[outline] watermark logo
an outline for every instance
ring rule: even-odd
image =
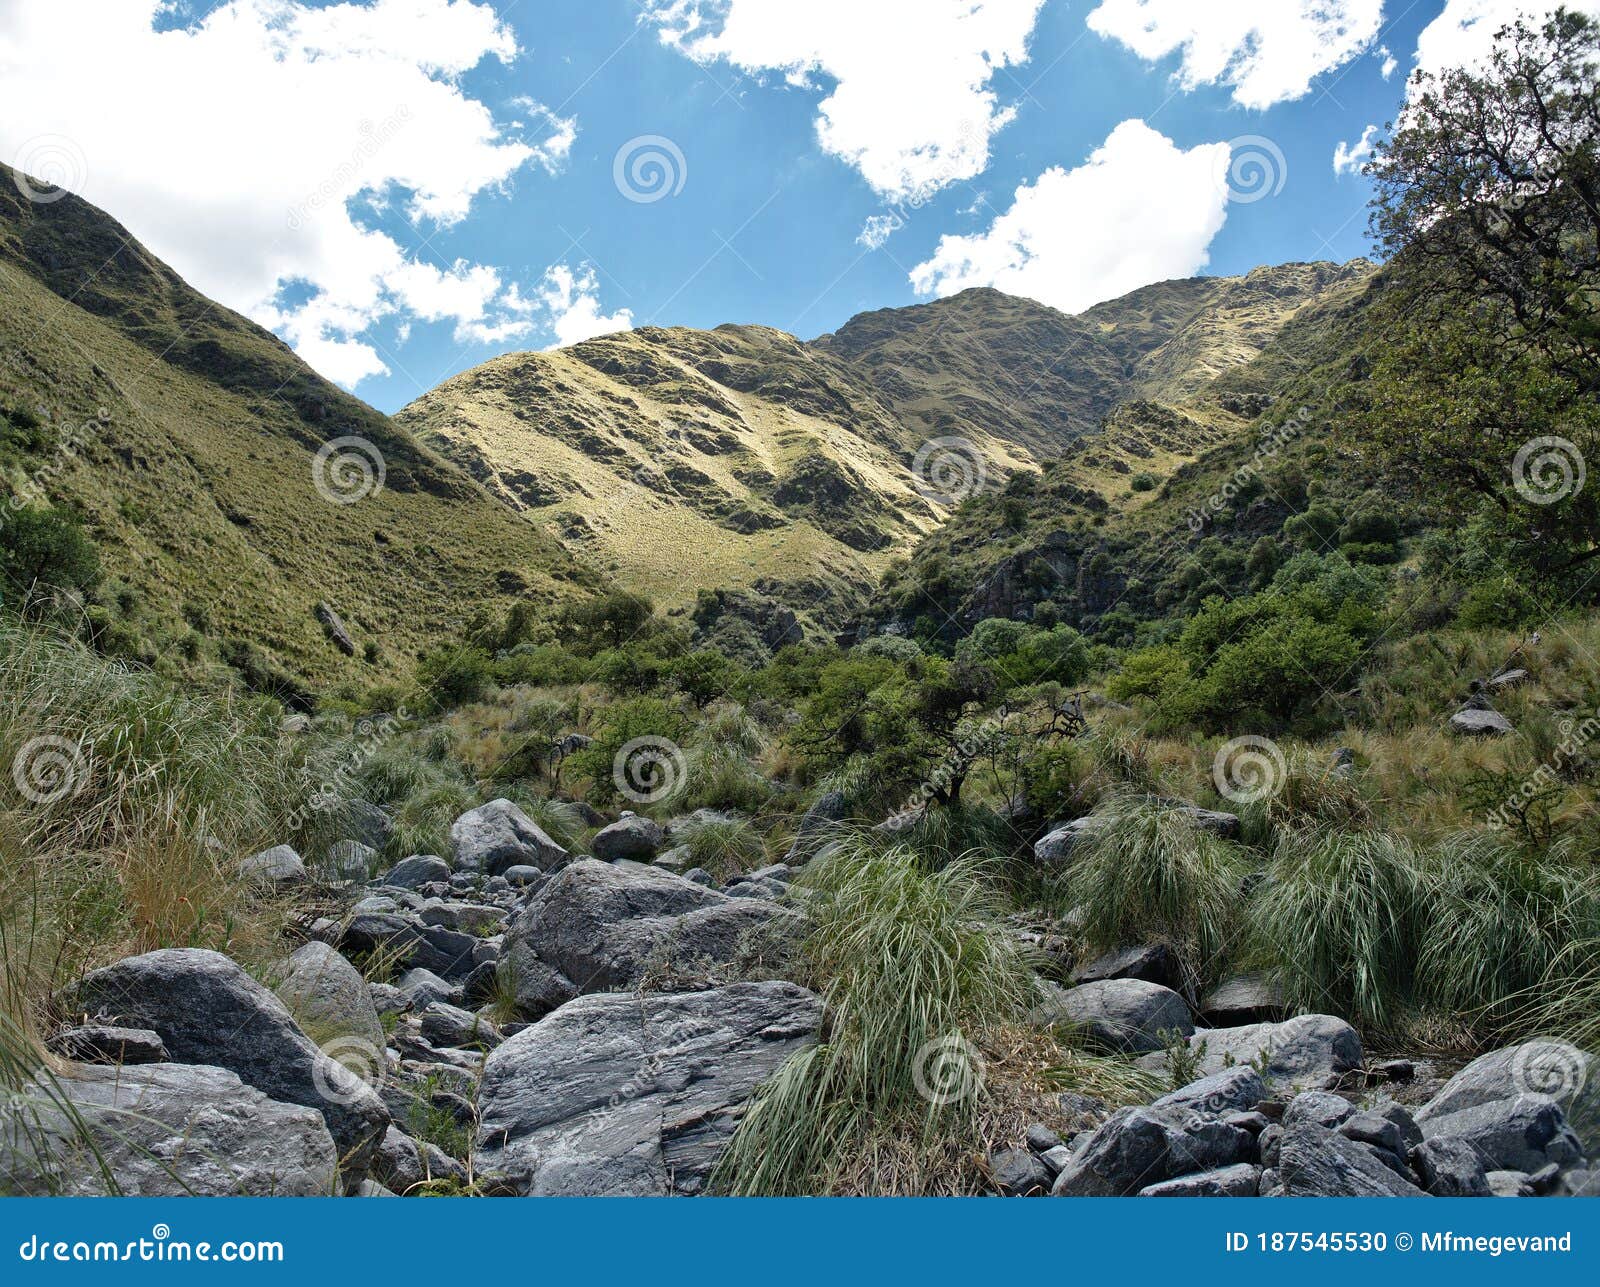
[[[629,741],[618,750],[613,761],[613,781],[620,794],[637,804],[652,804],[672,797],[684,788],[687,770],[684,754],[677,744],[665,737],[644,736]]]
[[[346,505],[357,503],[382,491],[386,477],[386,464],[381,452],[369,439],[350,434],[330,441],[317,450],[312,466],[314,486],[323,499],[333,504]]]
[[[20,748],[13,761],[12,777],[19,794],[35,805],[50,805],[75,795],[85,786],[89,770],[88,757],[80,744],[64,737],[46,735],[31,739]]]
[[[986,477],[986,463],[983,454],[970,440],[956,435],[931,439],[924,443],[914,456],[912,470],[917,490],[928,502],[953,507],[983,488]]]
[[[387,1076],[388,1068],[384,1050],[369,1041],[352,1036],[334,1039],[323,1046],[322,1051],[326,1058],[314,1060],[312,1071],[313,1084],[319,1096],[328,1103],[350,1106],[369,1098],[372,1087],[380,1086]]]
[[[982,1092],[985,1070],[984,1061],[974,1046],[959,1033],[950,1033],[924,1044],[915,1054],[913,1066],[913,1081],[918,1094],[934,1107],[942,1107],[974,1098]]]
[[[1215,176],[1219,187],[1225,192],[1230,202],[1248,204],[1281,194],[1287,180],[1288,168],[1284,153],[1273,140],[1258,135],[1246,135],[1230,140],[1225,164],[1220,166]]]
[[[1513,459],[1511,472],[1515,490],[1522,499],[1536,505],[1548,505],[1557,503],[1581,491],[1586,481],[1586,468],[1584,458],[1575,444],[1569,440],[1558,436],[1541,436],[1533,439],[1522,446]]]
[[[1251,804],[1276,794],[1286,776],[1286,763],[1282,752],[1273,740],[1255,735],[1248,735],[1231,740],[1220,747],[1213,763],[1212,774],[1214,785],[1221,796],[1239,805]]]
[[[682,151],[672,139],[657,135],[644,135],[628,140],[616,153],[613,164],[613,177],[616,188],[627,200],[640,204],[649,204],[681,194],[687,179],[687,161]]]
[[[1536,1038],[1519,1046],[1512,1059],[1511,1076],[1513,1085],[1519,1094],[1536,1094],[1564,1100],[1577,1096],[1583,1089],[1588,1076],[1591,1057],[1574,1045],[1557,1038]]]
[[[25,199],[37,204],[49,204],[64,198],[70,191],[82,189],[87,173],[87,163],[84,153],[74,140],[60,134],[46,134],[33,137],[22,144],[13,158],[14,182]]]

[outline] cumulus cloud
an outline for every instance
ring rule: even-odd
[[[562,263],[547,270],[536,291],[538,306],[548,313],[550,327],[556,338],[555,347],[564,347],[596,336],[632,329],[632,313],[626,307],[610,315],[601,313],[597,276],[592,266],[585,264],[575,270]]]
[[[1387,46],[1379,46],[1376,53],[1380,60],[1380,74],[1384,80],[1390,79],[1398,67],[1398,61]]]
[[[1364,129],[1359,139],[1353,144],[1342,141],[1336,145],[1333,160],[1333,170],[1336,175],[1354,174],[1374,153],[1379,127],[1374,124],[1368,124]]]
[[[1177,79],[1186,90],[1219,83],[1231,86],[1235,103],[1258,110],[1305,95],[1315,76],[1344,64],[1362,52],[1380,31],[1383,0],[1103,0],[1087,19],[1091,30],[1123,44],[1150,62],[1178,53],[1182,56]]]
[[[1415,60],[1418,69],[1434,75],[1446,68],[1479,65],[1492,49],[1495,33],[1521,16],[1536,25],[1562,5],[1561,0],[1447,0],[1444,10],[1419,34]],[[1565,8],[1600,18],[1600,0],[1565,0]]]
[[[1231,149],[1227,143],[1207,144],[1185,151],[1140,120],[1120,123],[1084,164],[1070,170],[1054,166],[1016,190],[1011,206],[980,234],[943,237],[933,255],[911,271],[911,283],[918,293],[948,295],[973,286],[992,286],[1072,313],[1155,281],[1192,275],[1208,263],[1208,247],[1226,219]]]
[[[822,149],[854,166],[878,194],[892,200],[923,198],[950,184],[977,175],[988,166],[990,138],[1015,116],[992,86],[995,71],[1027,60],[1027,41],[1044,0],[822,0],[776,4],[766,0],[647,0],[646,17],[659,26],[662,41],[701,63],[721,60],[750,75],[781,74],[791,86],[810,89],[825,81],[830,87],[818,108],[817,133]]]
[[[313,366],[348,386],[387,368],[365,333],[378,319],[454,322],[460,335],[516,319],[507,286],[493,266],[443,262],[421,245],[435,229],[463,219],[476,199],[506,183],[524,166],[558,167],[570,149],[577,125],[526,101],[522,131],[501,123],[461,86],[461,76],[487,60],[510,61],[518,52],[514,34],[489,5],[471,0],[366,0],[317,8],[294,0],[228,0],[188,26],[175,26],[163,0],[10,0],[0,8],[0,159],[26,167],[45,135],[65,140],[77,162],[69,187],[111,212],[198,289],[280,331]],[[397,207],[418,226],[411,247],[359,221],[354,206]]]

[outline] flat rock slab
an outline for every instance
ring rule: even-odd
[[[1468,707],[1460,710],[1450,718],[1449,727],[1452,732],[1462,736],[1479,737],[1499,737],[1514,733],[1514,728],[1504,716],[1493,710]]]
[[[741,1105],[787,1058],[814,1042],[822,1017],[821,999],[794,984],[771,981],[736,984],[696,993],[591,995],[574,1000],[505,1042],[486,1061],[479,1099],[478,1170],[505,1175],[520,1194],[581,1196],[694,1194],[703,1191],[718,1156],[732,1135]]]
[[[1278,1023],[1261,1023],[1228,1028],[1198,1029],[1189,1039],[1189,1045],[1199,1058],[1198,1072],[1205,1075],[1238,1065],[1256,1066],[1266,1081],[1301,1088],[1317,1087],[1338,1075],[1362,1066],[1362,1045],[1358,1034],[1347,1022],[1329,1015],[1303,1015]],[[1140,1061],[1151,1068],[1166,1069],[1166,1054],[1156,1053]]]

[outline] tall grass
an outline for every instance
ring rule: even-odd
[[[702,868],[718,881],[725,881],[743,872],[753,870],[765,864],[765,849],[760,833],[748,820],[733,816],[708,813],[694,815],[674,825],[673,842],[687,847],[689,854],[688,866]]]
[[[1033,993],[1029,963],[1017,943],[994,925],[998,909],[981,859],[963,858],[932,872],[903,846],[877,847],[861,839],[813,862],[803,876],[810,922],[800,953],[800,980],[821,993],[828,1013],[824,1042],[795,1056],[757,1094],[718,1166],[715,1183],[734,1194],[802,1194],[858,1187],[863,1174],[880,1172],[875,1159],[894,1141],[919,1143],[936,1154],[944,1141],[957,1151],[971,1143],[982,1104],[978,1050],[986,1032],[1021,1015]],[[914,1166],[898,1174],[892,1187],[918,1192],[936,1180]]]

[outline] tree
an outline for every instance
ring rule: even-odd
[[[29,506],[0,516],[0,579],[0,595],[15,599],[26,612],[45,602],[56,591],[84,592],[94,587],[99,578],[99,557],[93,544],[71,516],[56,509]]]

